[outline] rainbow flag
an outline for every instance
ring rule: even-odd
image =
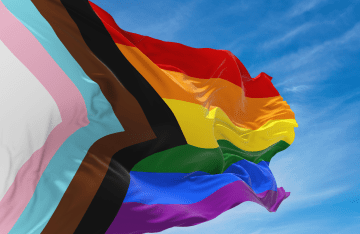
[[[134,233],[157,232],[176,226],[190,226],[205,222],[246,201],[255,202],[274,213],[290,193],[278,187],[269,166],[270,160],[276,153],[285,149],[294,141],[295,115],[271,82],[271,77],[263,73],[252,79],[242,63],[229,51],[204,48],[193,48],[177,43],[163,41],[122,30],[108,13],[87,0],[0,0],[0,234],[33,234]]]

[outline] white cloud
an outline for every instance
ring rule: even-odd
[[[330,218],[320,218],[309,220],[304,219],[300,220],[294,219],[291,223],[267,225],[256,225],[259,226],[266,226],[250,234],[290,234],[317,233],[321,234],[326,233],[342,234],[345,233],[357,233],[360,227],[360,225],[356,223],[352,225],[345,224],[340,227],[338,226],[333,226],[340,220],[336,217]],[[245,233],[250,233],[248,232],[242,232]]]
[[[263,233],[262,230],[264,229],[260,229],[260,230],[250,233],[251,234],[259,234]]]
[[[295,208],[303,208],[321,204],[323,202],[328,199],[333,197],[350,190],[353,187],[348,185],[349,186],[344,186],[337,188],[330,188],[325,190],[317,191],[311,190],[313,191],[293,191],[293,195],[291,199],[287,202],[289,203],[284,203],[284,205],[283,209],[287,209],[286,205],[287,206],[292,210]],[[293,202],[289,201],[293,199]]]
[[[312,83],[326,80],[333,71],[343,66],[338,58],[338,54],[345,50],[345,49],[353,51],[358,50],[360,47],[359,43],[357,43],[360,39],[360,21],[352,28],[339,37],[329,40],[314,46],[300,49],[296,52],[282,56],[259,68],[254,74],[259,74],[260,72],[264,72],[274,77],[281,77],[282,82],[274,85],[277,87],[291,83],[293,85],[306,84],[308,81]]]
[[[278,187],[284,187],[286,191],[291,191],[290,197],[281,205],[280,212],[284,212],[318,205],[334,197],[343,198],[345,193],[355,188],[357,182],[353,180],[359,173],[358,166],[352,162],[360,147],[356,142],[348,139],[349,131],[357,127],[360,121],[359,112],[360,101],[358,99],[360,92],[354,92],[354,93],[327,101],[323,101],[323,105],[312,107],[309,105],[294,105],[290,104],[295,113],[301,113],[301,115],[296,117],[299,127],[296,132],[295,142],[285,151],[280,153],[274,157],[270,164],[270,168],[276,179]]]
[[[354,225],[347,225],[342,228],[337,232],[334,232],[334,234],[355,233],[357,233],[360,229],[360,224],[357,224],[360,222],[355,223],[354,221]]]
[[[312,10],[317,7],[320,3],[324,2],[324,0],[310,0],[306,1],[301,1],[297,4],[293,6],[289,12],[287,13],[287,17],[290,18],[292,18],[303,14],[307,12]]]
[[[300,92],[310,89],[310,87],[306,85],[297,85],[299,86],[294,86],[290,88],[285,88],[285,91],[298,93],[299,92]]]
[[[222,16],[223,17],[230,14],[239,14],[239,12],[241,12],[245,11],[249,9],[253,3],[252,2],[241,0],[243,1],[235,1],[231,4],[225,8],[225,10],[220,12]]]
[[[271,49],[280,45],[284,45],[288,43],[295,37],[298,35],[307,31],[316,24],[313,23],[306,23],[290,31],[284,35],[278,38],[265,42],[262,46],[263,49]]]
[[[192,1],[188,3],[175,8],[174,6],[165,2],[159,2],[155,3],[159,6],[154,7],[153,4],[146,9],[142,9],[141,10],[141,14],[131,9],[124,8],[122,11],[117,12],[114,18],[119,25],[119,26],[124,25],[124,29],[138,34],[145,35],[155,38],[167,41],[176,41],[175,37],[178,32],[185,27],[186,27],[195,9],[203,0],[198,0],[196,1]],[[162,13],[155,18],[154,12],[151,12],[152,10],[166,12],[167,14]],[[146,8],[146,4],[142,7]]]
[[[331,220],[325,220],[317,219],[315,220],[311,220],[307,221],[301,220],[298,221],[294,220],[294,222],[290,224],[287,224],[275,226],[271,226],[269,225],[264,232],[260,232],[258,233],[265,234],[289,234],[289,233],[293,234],[314,233],[328,233],[331,229],[329,224]]]

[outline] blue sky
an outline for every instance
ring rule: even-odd
[[[199,48],[228,49],[239,58],[254,78],[262,71],[273,77],[273,83],[295,113],[299,128],[295,129],[296,135],[294,143],[286,150],[277,154],[271,161],[270,166],[279,186],[292,193],[290,197],[283,202],[276,213],[271,213],[256,203],[246,202],[222,214],[213,220],[196,226],[172,228],[161,232],[165,234],[190,233],[207,233],[282,234],[327,233],[360,233],[360,146],[359,142],[360,90],[359,64],[360,60],[360,1],[351,0],[333,1],[320,0],[302,1],[262,1],[258,0],[246,1],[184,0],[180,1],[162,0],[153,1],[123,0],[92,0],[112,15],[119,26],[125,30],[167,41],[172,41]]]

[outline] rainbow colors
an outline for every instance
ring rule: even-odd
[[[108,13],[87,0],[0,0],[0,117],[6,121],[0,121],[0,234],[35,233],[53,234],[90,233],[134,233],[157,232],[176,226],[191,226],[210,220],[245,201],[254,201],[273,213],[290,193],[278,187],[269,167],[270,160],[276,153],[285,149],[294,141],[294,129],[297,125],[294,114],[271,83],[271,77],[263,73],[252,79],[243,64],[229,51],[193,48],[173,42],[166,42],[122,30]]]

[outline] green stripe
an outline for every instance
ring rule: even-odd
[[[189,145],[178,146],[149,156],[138,163],[132,168],[132,171],[167,173],[190,173],[196,171],[202,171],[211,174],[219,174],[226,170],[231,165],[243,159],[256,163],[256,164],[262,161],[270,161],[271,159],[276,153],[286,149],[290,145],[284,141],[280,141],[264,150],[252,152],[241,150],[230,142],[226,140],[219,140],[218,143],[220,147],[215,149],[204,149]]]
[[[243,159],[253,162],[257,164],[262,161],[265,161],[270,162],[271,158],[277,153],[283,150],[284,150],[290,146],[287,142],[283,141],[282,140],[272,145],[266,149],[261,151],[253,151],[251,152],[240,149],[227,140],[218,140],[218,143],[224,156],[224,167],[223,171],[225,171],[230,165]]]
[[[193,146],[187,144],[187,145],[178,146],[161,152],[156,153],[144,159],[138,163],[133,167],[131,171],[153,172],[157,172],[162,173],[168,172],[177,173],[175,172],[184,173],[190,173],[196,171],[200,171],[207,172],[211,174],[217,174],[222,173],[223,166],[224,162],[223,159],[223,155],[220,148],[210,149],[206,149],[200,148]]]

